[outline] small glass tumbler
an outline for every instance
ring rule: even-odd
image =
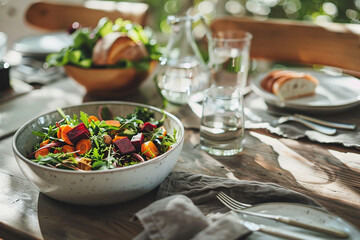
[[[218,156],[228,156],[237,154],[243,150],[244,134],[244,101],[242,93],[239,88],[223,86],[214,86],[205,91],[202,108],[202,115],[200,129],[200,148],[210,154]]]
[[[249,67],[250,62],[249,58],[252,35],[250,33],[242,31],[218,31],[213,36],[213,44],[210,53],[210,72],[212,85],[219,86],[228,86],[239,87],[241,91],[246,87]]]

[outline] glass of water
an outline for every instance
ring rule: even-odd
[[[200,130],[200,145],[201,149],[213,155],[222,156],[228,156],[237,154],[243,150],[244,132],[244,101],[242,93],[239,88],[226,86],[214,86],[205,91],[202,108],[202,114]]]
[[[219,86],[228,86],[239,87],[242,91],[246,86],[250,60],[249,59],[250,48],[252,36],[250,33],[242,31],[219,31],[214,34],[213,38],[213,42],[210,53],[210,70],[212,85]]]

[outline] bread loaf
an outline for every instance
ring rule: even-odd
[[[274,70],[265,76],[261,83],[261,87],[265,90],[275,95],[281,99],[286,99],[284,100],[298,98],[315,94],[315,90],[318,84],[318,80],[313,76],[311,74],[307,73],[285,70]]]
[[[95,65],[112,65],[116,64],[119,60],[137,61],[147,56],[148,54],[145,46],[141,43],[134,42],[132,39],[125,34],[118,32],[114,32],[106,35],[102,38],[98,40],[94,47],[93,52],[92,58]]]

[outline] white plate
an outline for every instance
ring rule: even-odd
[[[316,89],[316,94],[312,96],[288,100],[282,100],[273,94],[268,92],[261,87],[261,82],[267,73],[259,75],[252,80],[251,87],[259,96],[263,97],[268,104],[273,105],[280,108],[284,108],[309,112],[334,112],[346,110],[360,104],[360,80],[354,77],[346,75],[337,76],[328,74],[324,72],[306,69],[291,69],[291,70],[310,73],[319,80],[319,84]]]
[[[314,208],[299,204],[287,203],[264,203],[246,209],[247,211],[270,214],[277,215],[281,215],[289,217],[296,220],[306,222],[311,224],[315,224],[338,229],[345,231],[349,234],[348,240],[356,239],[360,239],[360,231],[354,226],[337,216],[327,212]],[[261,224],[265,224],[270,226],[277,227],[288,230],[323,238],[326,239],[340,239],[328,235],[292,226],[272,220],[248,215],[244,214],[240,214],[242,219],[247,220]],[[259,232],[255,232],[245,239],[250,240],[257,239],[255,240],[264,239],[268,240],[275,239],[283,239],[275,237]]]
[[[66,32],[55,32],[57,33],[52,33],[32,35],[23,38],[18,40],[14,44],[13,49],[18,52],[25,56],[34,57],[44,57],[48,54],[58,52],[62,49],[71,45],[73,41],[70,35]]]

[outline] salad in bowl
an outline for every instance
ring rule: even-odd
[[[72,116],[66,115],[60,108],[58,110],[62,117],[54,124],[44,128],[39,131],[33,131],[33,134],[41,138],[41,142],[36,144],[33,148],[32,153],[27,156],[32,161],[45,166],[62,169],[91,171],[111,169],[115,168],[124,167],[142,162],[148,161],[168,151],[176,141],[177,130],[175,128],[172,135],[168,134],[166,129],[163,123],[166,117],[165,113],[160,120],[154,118],[154,113],[147,108],[141,107],[136,107],[134,112],[124,117],[120,116],[113,116],[112,112],[106,107],[100,106],[99,111],[99,116],[91,115],[81,111],[79,116],[75,114]]]
[[[184,128],[180,120],[170,113],[152,106],[136,103],[116,101],[97,101],[63,108],[43,114],[29,121],[19,128],[13,138],[12,148],[17,162],[25,177],[44,194],[57,200],[73,204],[88,205],[99,205],[112,204],[131,200],[145,194],[157,187],[170,173],[176,164],[181,152],[184,141]]]

